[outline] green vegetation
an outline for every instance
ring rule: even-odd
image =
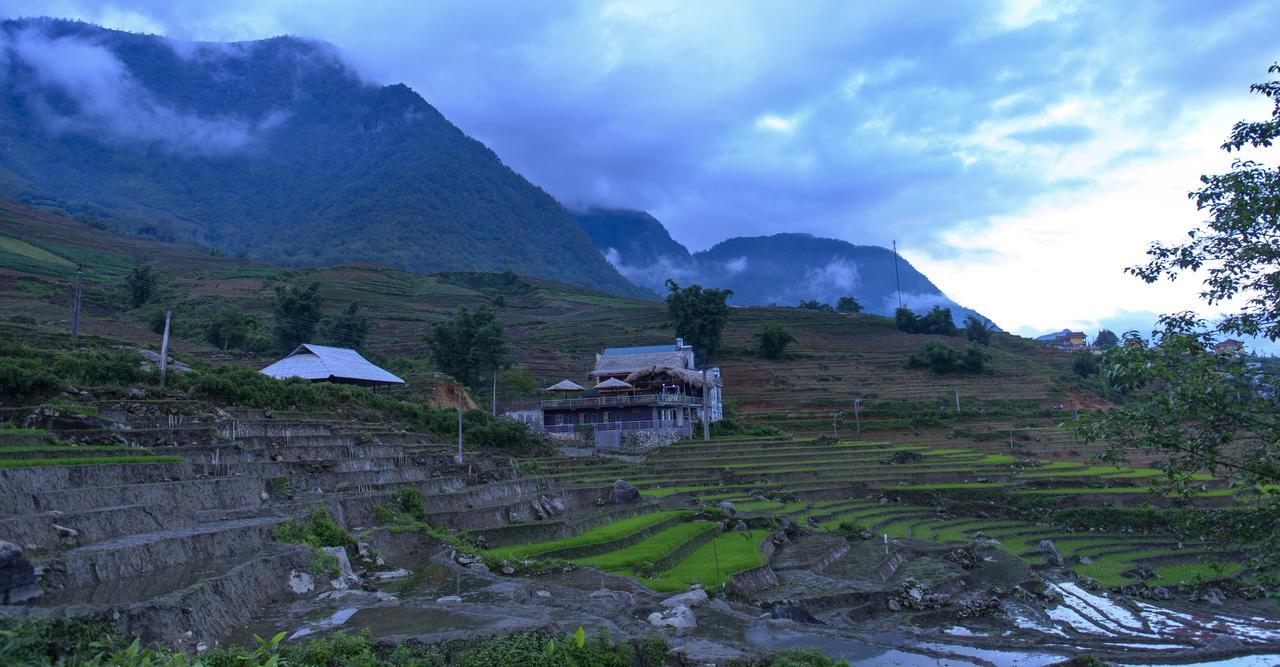
[[[475,387],[483,371],[494,372],[509,362],[510,346],[504,339],[503,325],[493,310],[485,305],[472,310],[461,306],[450,321],[435,323],[427,339],[433,357],[438,367],[465,385]]]
[[[125,288],[129,296],[130,307],[137,308],[150,301],[156,292],[157,284],[157,277],[150,265],[141,265],[134,267],[129,275],[125,280]]]
[[[621,571],[642,569],[686,542],[710,530],[718,530],[715,523],[707,521],[692,521],[667,528],[630,547],[595,556],[573,559],[574,563],[607,571]]]
[[[1096,336],[1093,345],[1097,348],[1105,350],[1115,347],[1119,342],[1117,335],[1109,329],[1101,329]]]
[[[299,285],[281,286],[276,288],[273,310],[272,340],[278,352],[284,354],[290,352],[300,344],[310,342],[314,336],[317,323],[321,320],[323,300],[319,293],[319,283],[312,282],[304,287]]]
[[[687,515],[685,511],[664,511],[644,514],[612,522],[603,526],[587,531],[575,536],[554,541],[529,545],[517,545],[491,550],[490,553],[497,558],[521,558],[547,552],[592,544],[607,542],[621,538],[672,518]]]
[[[911,354],[907,366],[914,368],[927,368],[938,374],[955,373],[982,373],[991,355],[977,345],[972,343],[963,353],[943,341],[926,341],[916,352]]]
[[[761,542],[770,532],[765,530],[751,530],[747,531],[723,533],[698,549],[671,569],[654,578],[641,578],[645,584],[657,591],[668,592],[683,590],[696,582],[708,588],[719,587],[730,575],[765,564],[759,549]]]
[[[677,336],[683,338],[685,343],[692,346],[699,363],[705,363],[715,358],[723,343],[723,331],[733,310],[727,304],[727,300],[734,293],[730,290],[720,289],[706,289],[696,284],[682,289],[673,280],[667,279],[666,284],[669,293],[666,299],[668,314]]]
[[[853,314],[862,312],[862,306],[856,298],[849,296],[843,296],[838,299],[835,311],[848,314]]]
[[[369,318],[359,313],[359,306],[358,302],[352,302],[346,310],[339,314],[330,316],[321,320],[317,332],[318,338],[323,344],[359,350],[364,344],[369,332],[373,325]]]
[[[992,326],[990,322],[972,314],[966,316],[963,330],[966,337],[970,342],[985,346],[989,345],[992,332]]]
[[[909,309],[904,307],[898,308],[895,313],[895,324],[897,329],[905,333],[916,334],[930,334],[948,336],[959,336],[960,330],[955,324],[950,309],[935,305],[925,316],[919,316]]]
[[[780,323],[772,322],[765,325],[761,330],[759,336],[759,347],[761,356],[767,359],[780,359],[790,343],[795,341],[794,336]]]
[[[106,464],[143,464],[178,463],[183,461],[183,457],[179,456],[145,455],[129,455],[127,456],[95,456],[73,457],[56,457],[21,459],[0,459],[0,469],[7,468],[57,466],[97,465]]]
[[[276,526],[272,531],[272,537],[279,542],[308,545],[314,548],[327,547],[354,547],[357,541],[334,521],[327,507],[321,506],[315,508],[304,521],[288,520]]]

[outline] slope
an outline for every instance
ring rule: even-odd
[[[291,267],[370,260],[414,271],[505,269],[625,294],[644,295],[612,269],[560,203],[504,165],[497,155],[456,127],[406,85],[376,86],[360,80],[329,45],[287,37],[231,44],[189,43],[102,29],[83,23],[40,19],[0,22],[0,135],[7,147],[0,155],[0,195],[63,210],[102,227],[146,234],[164,241],[185,240]]]

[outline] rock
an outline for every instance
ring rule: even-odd
[[[749,529],[746,523],[741,520],[735,522],[733,529],[734,531],[743,532],[747,531]]]
[[[504,565],[501,569],[501,573],[507,576],[511,576],[515,574],[515,569],[508,565]]]
[[[270,496],[268,492],[264,490],[260,494],[260,499],[264,502],[268,501],[270,498]]]
[[[1046,564],[1056,566],[1063,566],[1065,562],[1062,554],[1050,539],[1044,539],[1039,542],[1039,549],[1046,554]]]
[[[783,532],[789,537],[793,537],[799,533],[800,531],[799,527],[795,524],[793,520],[785,516],[780,519],[779,524]]]
[[[309,573],[293,570],[290,574],[289,585],[292,591],[296,594],[302,594],[310,592],[315,588],[314,578]]]
[[[1126,570],[1120,573],[1122,577],[1138,579],[1144,581],[1155,578],[1157,576],[1155,572],[1148,567],[1140,565]]]
[[[550,497],[546,495],[540,495],[529,503],[534,511],[537,520],[546,520],[564,513],[565,507],[562,500],[557,497]]]
[[[466,566],[468,569],[474,571],[484,573],[489,573],[490,569],[483,563],[479,562],[474,562]]]
[[[1078,561],[1080,564],[1087,565],[1094,563],[1093,559],[1087,556],[1081,556]]]
[[[736,509],[732,502],[725,500],[723,500],[717,503],[717,507],[725,512],[731,516],[736,515]]]
[[[145,359],[139,364],[143,369],[148,370],[154,367],[158,368],[162,356],[157,352],[145,349],[139,349],[137,353]],[[192,370],[189,366],[169,356],[167,362],[167,370],[178,372],[186,372]]]
[[[783,602],[774,605],[770,608],[769,615],[771,619],[787,620],[809,624],[819,624],[819,621],[800,606],[796,604]]]
[[[408,569],[400,568],[395,570],[378,572],[373,573],[372,577],[378,580],[382,581],[409,577],[412,573]]]
[[[74,529],[54,523],[50,525],[58,534],[59,538],[64,544],[71,545],[77,544],[79,541],[79,532]]]
[[[552,595],[549,591],[543,590],[539,590],[535,592],[535,596],[546,599],[551,599]]]
[[[958,565],[963,569],[971,569],[977,566],[982,559],[976,551],[971,547],[962,547],[953,550],[944,555],[945,559]]]
[[[887,601],[887,607],[890,611],[894,612],[898,612],[902,610],[902,606],[901,605],[896,598],[891,597]]]
[[[685,634],[697,628],[697,622],[693,611],[685,606],[678,606],[667,610],[650,614],[647,619],[650,624],[656,627],[667,627],[675,629],[678,634]]]
[[[42,593],[38,582],[35,568],[29,559],[25,558],[20,547],[12,542],[0,541],[0,603],[13,604],[39,597]]]
[[[609,495],[609,503],[614,505],[627,504],[633,504],[638,502],[642,499],[639,492],[634,486],[621,479],[617,479],[614,483]]]
[[[341,579],[348,585],[357,585],[361,580],[354,572],[349,559],[347,555],[345,547],[322,547],[323,551],[332,555],[337,559]]]
[[[455,557],[456,562],[462,565],[469,565],[480,561],[480,558],[464,554],[462,554]]]
[[[1086,576],[1081,575],[1077,577],[1077,582],[1082,587],[1090,591],[1097,591],[1101,589],[1100,583],[1094,579]]]
[[[696,589],[670,597],[660,602],[660,606],[667,609],[683,606],[691,608],[695,608],[704,604],[710,599],[708,595],[704,590]]]
[[[1237,639],[1228,635],[1216,635],[1214,639],[1204,646],[1204,650],[1208,652],[1235,651],[1244,647],[1243,643]]]
[[[441,603],[459,603],[463,600],[460,596],[456,595],[449,595],[437,598],[436,602]]]
[[[200,641],[202,642],[198,642],[195,649],[197,654],[201,654],[207,652],[209,648],[209,644],[206,642]]]
[[[971,600],[961,604],[959,611],[957,613],[958,618],[972,618],[990,615],[999,611],[1001,607],[1000,599],[994,595],[989,597],[975,600]]]

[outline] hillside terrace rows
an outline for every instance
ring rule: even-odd
[[[423,494],[427,523],[442,528],[483,530],[544,520],[547,506],[596,512],[592,503],[603,491],[586,485],[563,492],[552,480],[522,474],[507,460],[471,456],[460,466],[425,436],[381,425],[354,433],[349,421],[332,416],[233,411],[217,415],[181,415],[185,406],[162,406],[176,415],[131,415],[104,404],[93,418],[60,417],[58,427],[0,430],[0,538],[16,541],[42,571],[43,597],[5,611],[25,615],[72,605],[82,612],[109,608],[121,613],[125,626],[148,636],[176,636],[191,630],[198,637],[219,638],[261,605],[291,597],[290,575],[309,568],[310,549],[276,542],[272,530],[284,521],[308,516],[316,507],[325,507],[340,525],[359,534],[379,528],[377,505],[391,505],[393,491],[412,486]],[[14,466],[13,449],[30,450],[38,464]],[[63,454],[86,449],[99,456],[85,465]],[[102,439],[122,444],[80,444]],[[174,614],[177,608],[194,609],[192,614]]]
[[[734,568],[706,569],[702,542],[717,534],[703,530],[693,513],[724,500],[732,502],[739,518],[753,523],[786,517],[824,532],[855,524],[875,536],[937,544],[970,542],[977,538],[997,541],[1003,550],[1037,568],[1046,562],[1039,542],[1046,538],[1059,545],[1069,567],[1109,588],[1138,581],[1122,574],[1139,567],[1148,568],[1151,586],[1186,582],[1198,574],[1211,578],[1236,573],[1238,566],[1204,544],[1182,543],[1169,535],[1072,530],[1001,515],[997,506],[992,516],[950,516],[927,501],[934,492],[957,490],[970,493],[988,490],[1010,494],[1047,494],[1088,506],[1135,505],[1154,500],[1147,486],[1160,480],[1159,470],[1088,466],[1084,463],[1058,462],[1034,467],[1011,455],[993,455],[954,446],[945,450],[871,442],[832,442],[743,439],[681,443],[667,448],[643,464],[595,459],[539,459],[538,470],[569,488],[576,484],[596,485],[622,477],[656,501],[649,510],[620,523],[542,541],[527,540],[500,553],[518,557],[562,557],[580,564],[634,577],[659,588],[684,580],[669,574],[682,565],[681,574],[697,571],[706,585],[720,584],[732,573],[761,565],[764,557],[739,559]],[[747,531],[758,552],[768,531]],[[1221,502],[1232,503],[1230,490],[1223,488],[1217,495]],[[691,517],[680,523],[669,513],[682,511]],[[902,463],[888,462],[896,453]]]

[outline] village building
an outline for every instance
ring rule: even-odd
[[[1233,339],[1226,339],[1213,345],[1213,351],[1218,354],[1225,355],[1239,355],[1244,353],[1244,342]]]
[[[386,387],[405,384],[402,379],[368,361],[355,350],[304,343],[300,345],[285,357],[261,370],[263,374],[280,379],[297,377],[309,380],[374,387]]]
[[[1058,349],[1067,350],[1078,350],[1088,348],[1087,337],[1084,332],[1074,331],[1067,329],[1061,331],[1037,337],[1036,340]]]
[[[705,420],[712,423],[723,419],[722,397],[723,385],[719,368],[698,369],[692,347],[677,338],[674,344],[606,349],[597,355],[587,387],[566,379],[546,389],[564,397],[541,401],[542,431],[554,437],[589,439],[598,447],[620,446],[625,442],[646,444],[672,441],[693,435],[695,425]]]

